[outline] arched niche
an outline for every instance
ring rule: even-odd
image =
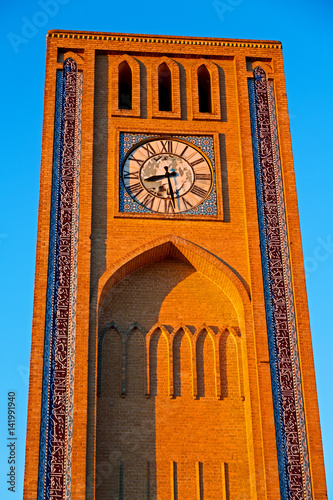
[[[176,61],[167,57],[162,57],[155,60],[155,61],[151,66],[151,75],[152,85],[151,89],[152,95],[152,114],[154,118],[181,118],[180,93],[180,76],[179,67]],[[163,104],[169,104],[160,108],[161,100],[162,96]],[[169,109],[162,109],[167,107]]]
[[[126,60],[120,63],[118,67],[118,108],[123,109],[132,110],[132,91],[133,83],[132,72],[131,68]]]
[[[193,119],[216,120],[221,120],[221,104],[220,85],[219,70],[217,65],[209,60],[203,59],[198,59],[192,66],[191,74],[192,84],[192,103]]]
[[[181,428],[183,423],[179,420],[184,403],[186,440],[190,440],[190,423],[195,415],[200,419],[195,409],[204,403],[209,405],[207,425],[211,428],[217,404],[224,405],[227,410],[209,446],[209,453],[217,453],[228,444],[221,429],[226,427],[231,415],[237,415],[241,422],[237,436],[238,450],[242,457],[242,476],[248,471],[247,441],[252,437],[246,431],[244,402],[239,398],[236,402],[219,398],[213,390],[208,393],[201,391],[198,399],[195,388],[196,380],[195,356],[196,342],[205,330],[207,339],[206,359],[211,368],[215,367],[213,339],[217,339],[217,332],[202,325],[194,314],[195,322],[187,327],[181,324],[175,327],[168,320],[168,311],[171,311],[169,318],[173,317],[174,306],[183,300],[183,311],[190,309],[191,297],[184,296],[191,291],[191,280],[201,279],[205,296],[210,285],[215,289],[210,302],[218,301],[220,295],[234,314],[232,321],[246,335],[251,335],[250,306],[249,290],[243,279],[224,262],[198,246],[181,238],[172,235],[153,241],[134,250],[118,262],[103,275],[93,295],[92,328],[103,325],[109,318],[104,313],[111,308],[112,317],[123,301],[125,312],[130,311],[135,302],[126,302],[128,293],[141,298],[141,289],[147,288],[145,280],[150,284],[155,300],[159,301],[158,311],[147,324],[142,324],[142,316],[138,319],[146,340],[146,353],[142,347],[142,359],[146,355],[146,367],[151,370],[151,376],[147,373],[147,382],[152,384],[152,390],[148,397],[143,394],[142,387],[137,402],[132,394],[118,399],[111,410],[113,417],[112,439],[108,448],[99,440],[96,445],[98,463],[115,448],[118,462],[123,460],[126,466],[136,469],[136,465],[131,463],[129,453],[136,454],[138,449],[144,450],[144,460],[160,463],[162,450],[166,445],[168,457],[175,445],[166,438],[170,430],[170,423],[175,418],[175,425]],[[142,441],[142,435],[134,432],[127,435],[120,425],[127,414],[124,410],[129,404],[135,418],[133,422],[127,415],[125,428],[136,429],[136,422],[144,421],[149,432]],[[161,283],[157,276],[159,270],[165,277],[165,287],[169,282],[170,290],[165,289],[162,295],[154,285],[154,279]],[[114,319],[122,331],[129,331],[128,323],[133,324],[133,317],[123,318],[119,316]],[[180,340],[178,352],[179,356],[178,371],[183,374],[177,391],[177,360],[177,339]],[[142,306],[149,307],[150,297],[135,309],[141,313]],[[161,481],[164,472],[157,471],[154,481]],[[204,430],[199,427],[199,442],[204,442]],[[168,380],[169,394],[165,383],[158,388],[158,380]],[[150,339],[153,339],[159,329],[156,345],[151,347]],[[171,414],[170,419],[164,420],[167,407]],[[97,408],[97,418],[103,422],[103,416]],[[162,315],[163,326],[155,321]],[[233,446],[231,442],[228,453],[233,453]],[[207,379],[207,384],[214,385],[214,381]],[[189,316],[184,320],[185,325],[190,320]],[[152,329],[147,328],[154,321]],[[178,306],[178,316],[182,309]],[[94,357],[91,351],[91,364]],[[226,308],[218,306],[219,311]],[[200,282],[193,282],[194,287]],[[151,362],[156,362],[156,369]],[[154,372],[161,371],[162,375]]]
[[[69,51],[63,50],[65,51],[59,51],[58,53],[57,62],[60,63],[59,68],[63,70],[63,64],[66,60],[70,58],[74,60],[76,62],[78,71],[82,71],[84,66],[84,58],[83,53]]]
[[[210,113],[212,112],[212,96],[211,79],[210,74],[205,64],[203,64],[197,69],[198,88],[199,112]]]
[[[111,115],[116,116],[123,116],[140,117],[140,88],[141,84],[140,73],[140,65],[137,59],[126,54],[120,57],[109,56],[110,66],[111,97],[110,101],[111,107]]]
[[[203,328],[199,333],[196,340],[196,365],[197,387],[197,398],[216,398],[216,383],[215,348],[215,340],[207,328]]]
[[[103,274],[93,294],[92,303],[93,308],[92,313],[92,319],[96,326],[96,320],[98,320],[98,311],[105,297],[112,288],[121,280],[126,276],[149,263],[159,261],[168,257],[174,258],[191,265],[195,269],[200,272],[222,289],[232,303],[238,316],[239,327],[243,330],[245,329],[246,318],[245,309],[250,307],[250,297],[249,286],[241,276],[226,263],[200,247],[177,236],[169,235],[152,241],[148,244],[141,246],[125,256],[118,262]]]
[[[158,66],[158,83],[159,105],[159,111],[172,111],[172,77],[171,72],[167,64],[164,62]]]
[[[264,70],[266,74],[268,79],[272,78],[273,74],[273,70],[272,61],[268,62],[261,60],[257,60],[254,58],[247,58],[247,68],[252,74],[253,77],[253,71],[259,66]]]

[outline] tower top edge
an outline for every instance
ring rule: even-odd
[[[47,38],[72,39],[120,42],[162,43],[195,45],[214,45],[229,47],[273,48],[282,50],[282,43],[279,41],[265,40],[241,39],[204,37],[180,36],[145,34],[119,33],[115,33],[88,31],[61,30],[55,29],[47,31]]]

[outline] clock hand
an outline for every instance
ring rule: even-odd
[[[165,178],[169,176],[169,177],[173,177],[177,176],[177,172],[174,171],[170,173],[168,171],[168,175],[166,174],[158,175],[149,177],[143,180],[146,182],[152,182],[160,180]]]
[[[173,206],[175,209],[175,203],[174,194],[171,181],[170,179],[170,175],[171,175],[168,171],[168,167],[164,167],[166,172],[166,176],[168,180],[168,183],[171,197]]]

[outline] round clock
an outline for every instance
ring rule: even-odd
[[[212,167],[209,160],[201,150],[191,143],[169,137],[154,138],[138,143],[127,153],[122,165],[122,177],[124,185],[128,193],[133,199],[153,212],[160,213],[179,213],[188,211],[196,207],[204,201],[210,193],[213,181]]]

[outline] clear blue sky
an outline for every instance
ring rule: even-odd
[[[20,0],[3,2],[0,9],[2,67],[1,90],[1,123],[0,272],[0,340],[0,499],[22,499],[28,382],[38,199],[43,104],[46,33],[49,29],[60,29],[258,39],[280,40],[283,44],[288,99],[304,253],[307,275],[307,283],[323,440],[329,493],[333,496],[333,427],[331,423],[333,412],[333,337],[332,333],[333,277],[332,187],[333,183],[332,152],[332,40],[333,4],[331,0],[281,0],[273,2],[261,0],[225,0],[218,2],[220,9],[210,0],[170,0],[161,3],[151,0],[133,1],[95,0],[91,2],[75,0]],[[16,493],[8,493],[5,476],[8,471],[6,441],[7,391],[15,391],[17,395],[17,439],[18,477]]]

